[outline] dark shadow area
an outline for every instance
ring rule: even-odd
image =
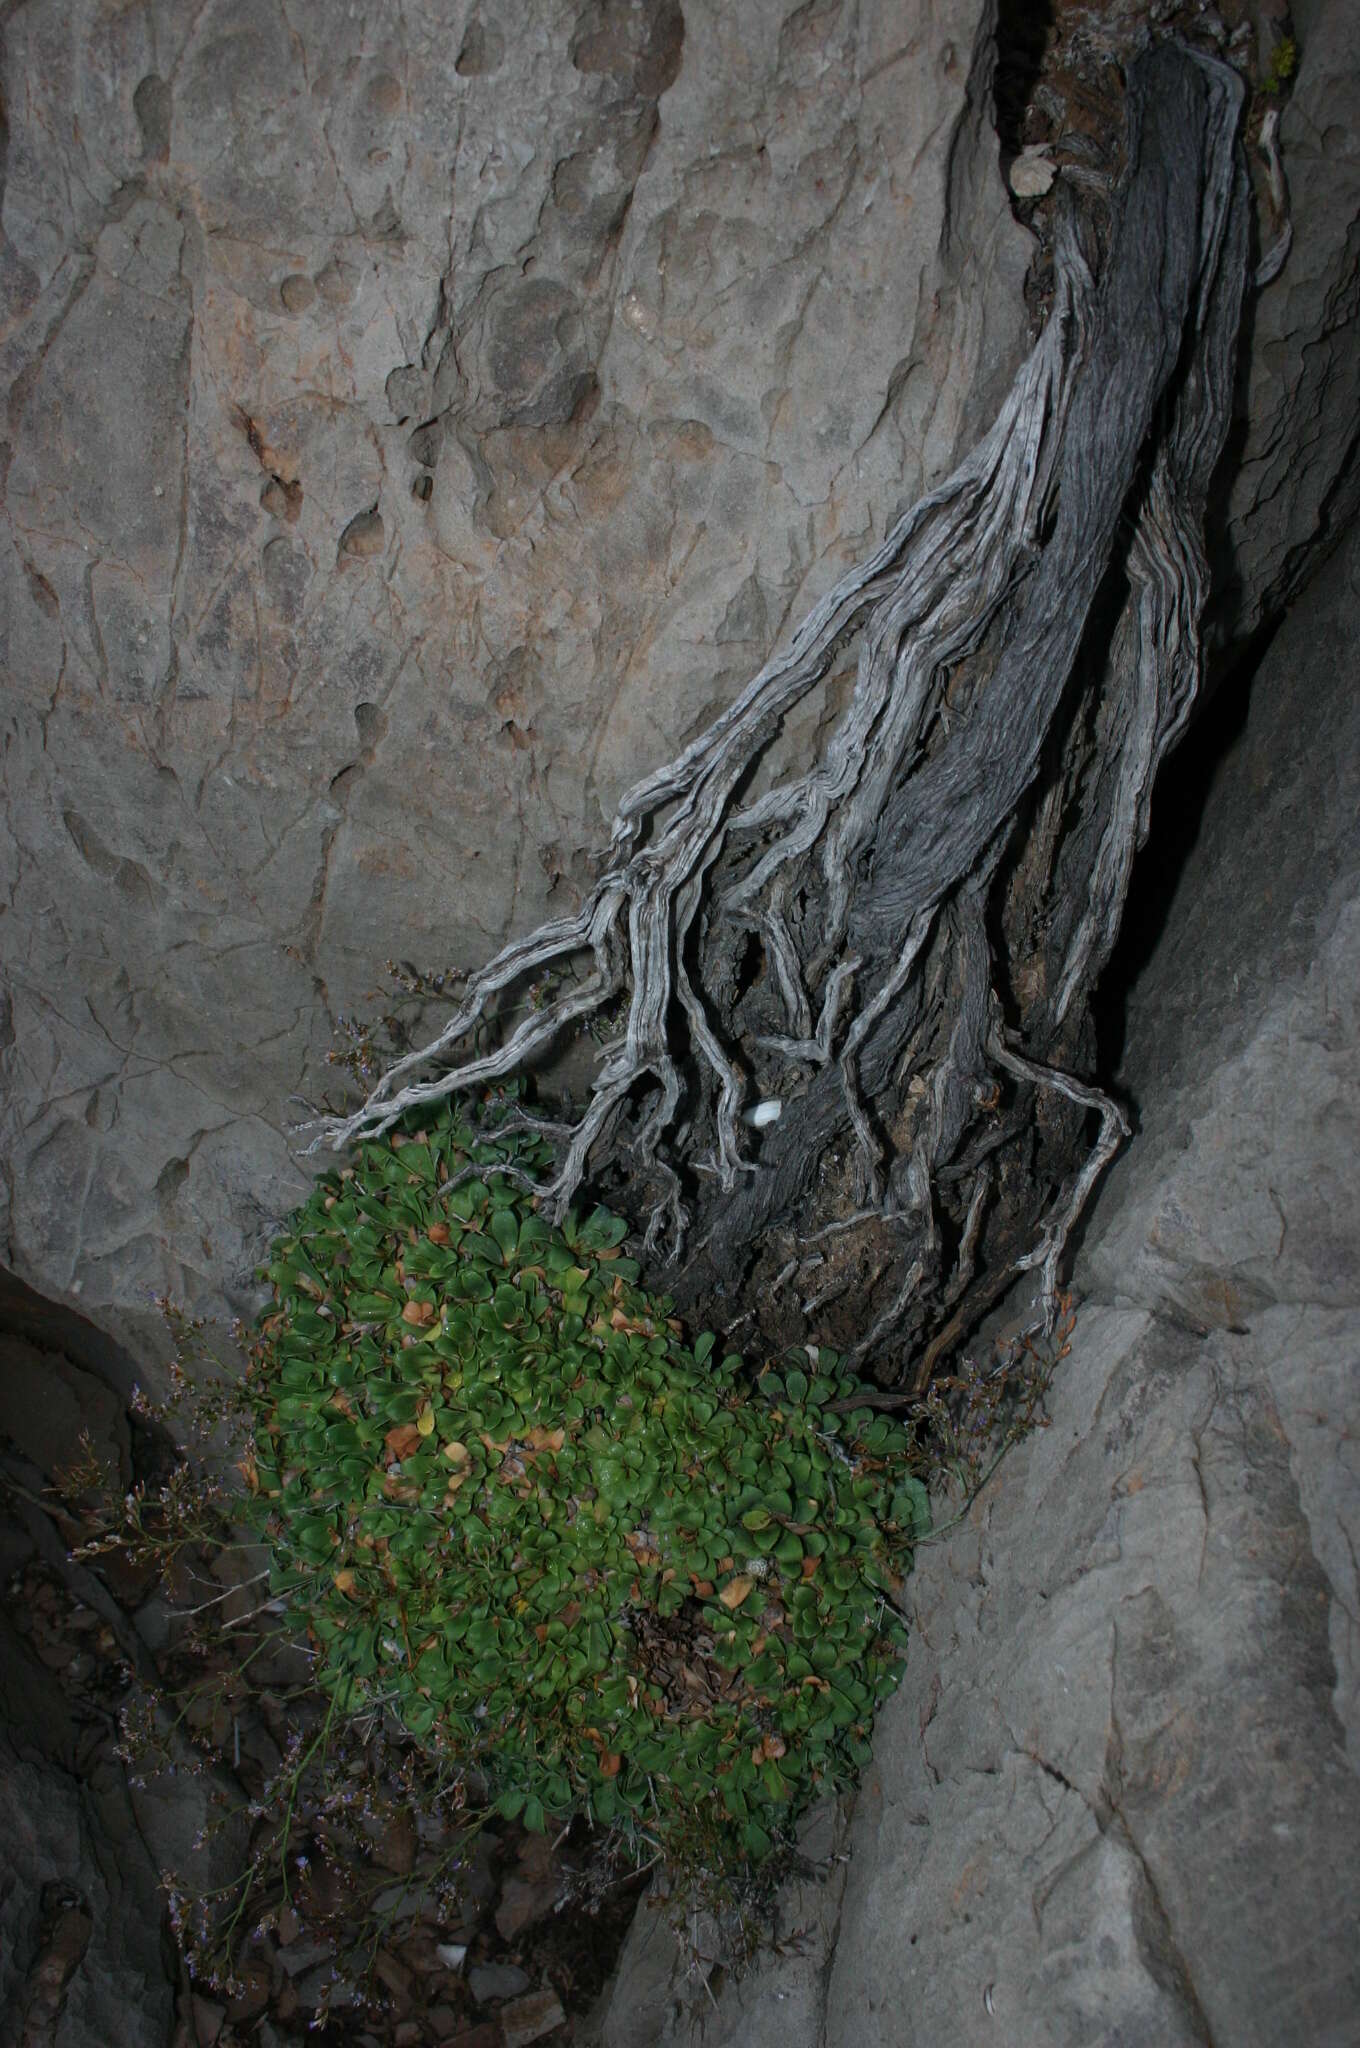
[[[999,0],[996,29],[997,58],[994,82],[994,107],[1003,171],[1023,148],[1023,120],[1042,70],[1046,48],[1054,17],[1052,0]]]
[[[19,1337],[41,1350],[61,1353],[126,1399],[139,1377],[138,1365],[120,1345],[81,1314],[36,1292],[7,1269],[0,1267],[0,1335]]]
[[[1129,995],[1157,949],[1188,860],[1199,839],[1207,806],[1222,765],[1245,730],[1255,676],[1281,622],[1277,617],[1257,632],[1215,681],[1206,683],[1199,715],[1175,751],[1165,760],[1154,786],[1150,835],[1135,860],[1118,940],[1094,994],[1093,1011],[1097,1033],[1097,1073],[1107,1084],[1119,1074],[1125,1055]]]

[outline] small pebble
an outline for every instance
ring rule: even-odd
[[[1009,184],[1016,197],[1023,198],[1041,197],[1051,189],[1056,173],[1054,165],[1047,154],[1045,145],[1032,145],[1021,152],[1012,165],[1009,175]]]
[[[500,2019],[504,2048],[523,2048],[565,2023],[565,2013],[556,1995],[550,1988],[526,1995],[501,2009]]]
[[[474,1967],[469,1973],[468,1980],[473,1997],[480,2003],[514,1997],[528,1988],[531,1980],[523,1970],[514,1965],[493,1963]]]

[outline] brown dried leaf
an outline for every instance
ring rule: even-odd
[[[747,1575],[741,1574],[733,1578],[723,1587],[718,1596],[721,1603],[730,1611],[736,1611],[749,1596],[753,1589],[755,1582],[753,1578]]]
[[[437,1311],[432,1303],[409,1299],[402,1310],[402,1320],[411,1326],[424,1328],[435,1321]]]

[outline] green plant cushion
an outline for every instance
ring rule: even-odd
[[[910,1472],[911,1433],[860,1407],[833,1354],[811,1350],[752,1381],[736,1356],[715,1361],[709,1333],[691,1347],[620,1248],[626,1227],[602,1209],[551,1229],[503,1167],[532,1172],[544,1162],[535,1141],[474,1127],[446,1107],[434,1122],[362,1146],[346,1170],[323,1178],[271,1250],[272,1309],[262,1318],[249,1369],[257,1432],[247,1478],[276,1562],[275,1586],[315,1645],[318,1681],[347,1716],[390,1707],[418,1739],[486,1772],[503,1813],[535,1827],[580,1810],[651,1836],[663,1850],[701,1812],[758,1861],[803,1805],[865,1763],[875,1707],[897,1684],[905,1635],[890,1600],[929,1516],[924,1487]]]

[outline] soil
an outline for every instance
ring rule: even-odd
[[[294,2039],[359,2048],[416,2048],[416,2044],[449,2043],[451,2048],[503,2048],[504,2042],[565,2044],[606,1983],[648,1877],[604,1865],[591,1831],[579,1822],[553,1840],[447,1800],[425,1808],[411,1796],[411,1759],[395,1746],[367,1757],[358,1827],[302,1813],[290,1849],[291,1897],[251,1903],[251,1927],[232,1947],[233,1984],[187,1970],[174,2048],[261,2048]],[[319,1725],[324,1709],[317,1697],[286,1698],[282,1657],[265,1652],[248,1665],[251,1640],[231,1636],[205,1655],[188,1653],[176,1615],[221,1586],[191,1569],[161,1616],[169,1631],[156,1659],[167,1702],[182,1698],[187,1681],[199,1691],[185,1718],[193,1741],[178,1767],[201,1775],[228,1811],[263,1807],[256,1838],[277,1828],[279,1802],[267,1794],[280,1743]],[[127,1758],[118,1730],[147,1704],[148,1689],[133,1673],[113,1628],[75,1595],[59,1571],[35,1558],[9,1579],[4,1597],[37,1661],[58,1675],[81,1733],[82,1772],[102,1761],[126,1761],[135,1787],[154,1768],[134,1748]],[[79,1961],[67,1915],[56,1913],[31,1980],[61,1977],[60,1991]],[[186,1904],[179,1932],[192,1954],[194,1915]],[[196,1883],[193,1867],[175,1873],[186,1900]]]

